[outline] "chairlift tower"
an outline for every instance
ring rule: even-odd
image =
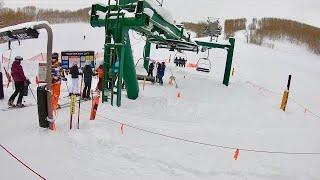
[[[104,71],[102,94],[102,102],[106,102],[110,99],[113,106],[113,96],[116,95],[116,105],[121,107],[122,85],[122,79],[124,82],[128,98],[134,100],[138,98],[139,92],[139,88],[131,46],[128,30],[132,30],[146,37],[146,42],[144,50],[144,67],[147,71],[150,59],[151,44],[156,44],[156,48],[164,48],[173,51],[184,51],[199,52],[199,47],[220,48],[228,50],[227,66],[226,73],[229,77],[230,72],[229,65],[231,65],[233,55],[234,39],[230,39],[230,43],[224,45],[208,42],[192,41],[183,26],[179,26],[171,19],[166,10],[162,8],[163,0],[156,0],[159,4],[152,0],[108,0],[106,4],[92,4],[90,23],[92,27],[105,27],[104,61],[103,65]],[[211,27],[208,28],[208,33],[214,37],[221,32],[221,25],[219,30],[213,31]],[[225,78],[223,83],[228,86],[229,79]],[[119,81],[115,85],[115,79]],[[215,23],[211,23],[213,28]],[[111,85],[111,87],[107,87],[107,84]],[[116,91],[113,90],[116,86]],[[115,69],[117,73],[115,74]]]
[[[222,27],[220,24],[219,18],[209,17],[208,17],[207,21],[207,25],[203,33],[204,35],[209,36],[210,36],[210,42],[212,42],[214,38],[216,38],[216,42],[218,41],[218,37],[221,35]]]

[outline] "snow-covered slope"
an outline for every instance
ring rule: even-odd
[[[38,128],[37,108],[33,106],[19,110],[0,111],[0,142],[39,173],[49,179],[253,179],[315,179],[320,179],[320,155],[296,155],[246,152],[241,150],[237,162],[233,158],[235,149],[227,149],[173,139],[172,136],[188,140],[229,147],[271,151],[296,152],[320,152],[319,137],[320,119],[309,113],[309,110],[319,112],[320,100],[317,94],[320,90],[317,79],[320,75],[320,64],[319,57],[284,43],[279,45],[279,49],[272,49],[246,44],[243,36],[238,34],[234,61],[235,73],[228,88],[221,84],[224,68],[226,52],[222,50],[212,50],[211,55],[213,70],[210,74],[199,73],[192,69],[178,69],[172,63],[168,65],[164,86],[146,84],[145,91],[141,89],[139,98],[134,102],[123,97],[123,105],[120,109],[104,104],[99,107],[97,120],[89,121],[90,102],[83,103],[80,118],[80,130],[68,130],[69,116],[68,109],[59,110],[56,121],[58,131],[54,132]],[[54,47],[55,51],[68,50],[92,50],[101,51],[103,44],[103,29],[93,29],[86,24],[65,24],[63,25],[54,25]],[[4,151],[0,150],[0,179],[33,179],[38,178],[12,158]],[[19,55],[30,57],[45,50],[45,35],[41,35],[39,40],[24,41],[21,46],[14,45],[12,56]],[[291,97],[307,107],[307,112],[290,98],[286,114],[278,109],[281,95],[288,74],[293,74]],[[142,55],[143,41],[136,34],[132,40],[136,60]],[[36,63],[24,60],[23,65],[28,76],[33,79],[36,73]],[[152,49],[152,59],[162,60],[169,57],[169,51]],[[8,98],[13,88],[5,89],[5,100],[0,101],[0,108],[5,108]],[[167,83],[171,72],[177,77],[178,88]],[[204,56],[187,53],[190,62],[196,62],[198,57]],[[36,103],[31,95],[25,99],[27,103]],[[0,49],[7,56],[6,46],[1,44]],[[63,83],[62,97],[68,93]],[[121,123],[125,124],[123,136],[120,131]],[[139,72],[143,73],[140,63],[137,68]],[[69,99],[62,99],[60,103],[65,103]],[[86,40],[81,39],[85,33]],[[176,97],[180,91],[181,98]],[[36,86],[32,85],[34,92]]]

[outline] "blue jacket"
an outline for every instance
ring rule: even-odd
[[[159,70],[159,76],[162,77],[164,76],[165,72],[166,66],[162,64]]]
[[[119,73],[119,67],[120,69],[119,65],[120,67],[120,62],[117,60],[114,65],[114,73],[117,73],[115,74]]]

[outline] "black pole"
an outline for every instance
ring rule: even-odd
[[[291,81],[292,75],[289,75],[288,79],[287,88],[288,92],[290,89]]]
[[[33,91],[29,85],[28,87],[35,101],[37,102],[37,100],[33,92]]]
[[[81,92],[82,92],[83,80],[84,80],[83,77],[84,76],[82,72],[81,77],[81,79],[80,93],[79,92],[80,96],[78,106],[78,117],[77,121],[78,119],[77,124],[77,128],[80,129],[80,113],[81,103],[81,99],[83,94]]]
[[[4,95],[3,84],[3,75],[1,71],[1,68],[0,70],[0,99],[4,99]]]

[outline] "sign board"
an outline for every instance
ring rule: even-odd
[[[47,63],[39,63],[38,71],[38,75],[39,81],[44,82],[46,81],[47,65]]]
[[[62,68],[67,69],[68,69],[74,65],[75,64],[76,64],[81,68],[85,66],[86,62],[90,63],[91,68],[94,68],[95,64],[95,60],[94,55],[95,57],[95,52],[93,51],[64,51],[66,52],[61,52],[61,64]]]
[[[23,40],[27,39],[31,39],[38,38],[39,36],[39,32],[37,30],[29,28],[24,28],[22,29],[9,31],[1,32],[0,35],[0,40],[7,41]]]
[[[75,108],[76,104],[76,95],[71,95],[70,110],[70,115],[74,115],[75,114],[75,110],[76,106]]]

